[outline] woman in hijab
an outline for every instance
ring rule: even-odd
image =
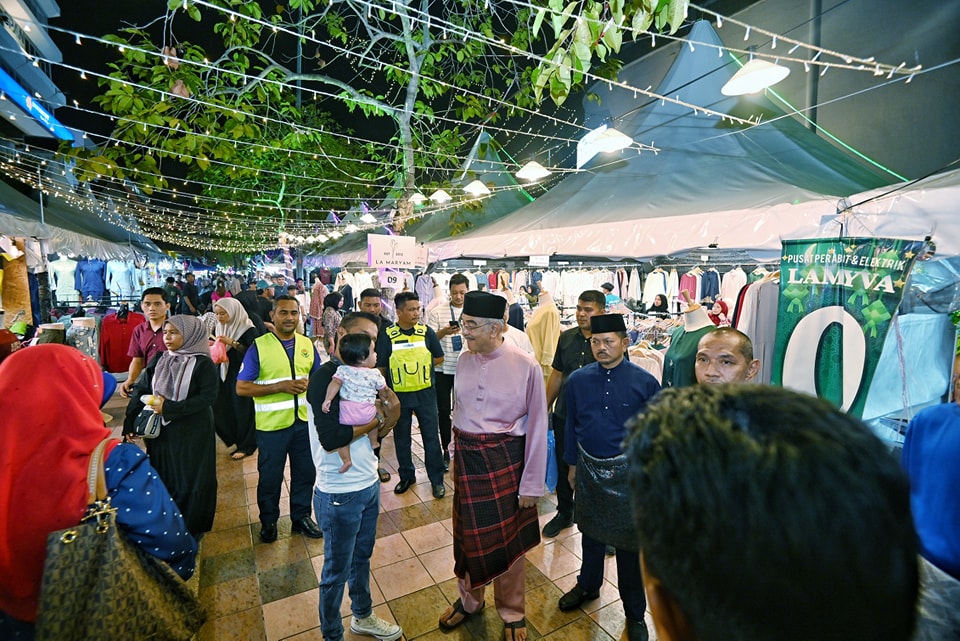
[[[726,302],[718,299],[713,305],[708,315],[711,321],[717,326],[722,327],[726,327],[731,325],[728,315],[728,306]]]
[[[325,295],[323,302],[324,308],[322,316],[322,323],[324,330],[324,346],[328,356],[335,352],[333,343],[341,320],[340,308],[343,306],[343,296],[338,291]]]
[[[155,468],[183,513],[189,531],[197,537],[211,529],[216,506],[217,481],[216,474],[216,440],[213,411],[219,388],[219,372],[210,357],[208,333],[202,321],[198,317],[179,315],[168,318],[163,328],[166,351],[159,354],[134,386],[126,415],[139,413],[144,406],[140,396],[153,395],[151,409],[163,418],[159,437],[146,441],[147,452]]]
[[[33,639],[48,533],[78,524],[86,511],[88,496],[87,474],[91,455],[98,444],[110,435],[99,410],[104,398],[104,379],[97,362],[71,347],[55,344],[40,344],[14,353],[0,365],[0,559],[0,639]],[[184,580],[193,575],[197,545],[146,455],[137,446],[112,440],[105,449],[105,479],[118,527],[146,552],[168,563]]]
[[[665,296],[661,294],[657,294],[654,298],[652,305],[648,308],[647,313],[651,315],[656,315],[661,316],[669,314],[668,304]]]
[[[239,397],[236,393],[237,378],[245,353],[254,340],[261,335],[256,328],[241,303],[232,298],[225,298],[217,301],[214,305],[217,321],[215,332],[216,339],[225,347],[228,360],[219,365],[219,390],[214,409],[216,432],[227,446],[237,445],[231,457],[239,461],[256,451],[254,402],[251,397]]]

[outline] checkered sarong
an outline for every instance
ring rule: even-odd
[[[508,570],[512,564],[526,552],[541,541],[536,508],[519,509],[519,487],[523,469],[525,449],[525,438],[500,434],[482,434],[468,433],[455,429],[456,464],[455,468],[453,517],[455,574],[462,579],[468,572],[472,586],[485,585]]]

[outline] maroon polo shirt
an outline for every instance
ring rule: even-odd
[[[145,320],[143,323],[134,328],[131,338],[128,354],[131,358],[143,358],[145,365],[149,364],[156,354],[167,349],[163,341],[163,324],[155,333],[151,326],[149,320]]]

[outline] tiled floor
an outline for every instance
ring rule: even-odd
[[[218,450],[218,504],[213,530],[203,538],[199,562],[199,594],[210,618],[198,634],[198,640],[319,641],[318,580],[323,561],[323,542],[290,533],[287,487],[283,488],[278,542],[261,544],[255,492],[257,477],[255,456],[240,462],[232,461],[222,443]],[[481,616],[448,633],[439,629],[438,617],[457,596],[453,565],[451,524],[452,481],[447,477],[448,494],[442,501],[433,499],[415,433],[414,450],[418,484],[402,496],[392,493],[397,477],[381,486],[381,511],[372,566],[371,590],[376,614],[403,626],[405,640],[496,641],[503,638],[502,625],[493,606],[493,586],[487,589],[487,606]],[[625,621],[616,586],[617,581],[615,560],[608,557],[601,597],[574,612],[564,613],[557,608],[558,598],[575,584],[580,562],[580,536],[575,526],[554,539],[546,539],[528,553],[526,564],[526,612],[529,640],[606,641],[620,639]],[[391,436],[383,444],[383,465],[394,473],[397,464]],[[540,504],[541,526],[555,514],[555,496],[549,495]],[[345,594],[341,612],[345,616],[346,639],[371,639],[349,633],[349,597]],[[122,399],[115,397],[104,411],[117,416],[122,415]],[[651,638],[655,638],[648,614]]]

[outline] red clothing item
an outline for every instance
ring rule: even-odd
[[[131,359],[137,357],[143,358],[145,365],[149,364],[156,355],[162,351],[166,351],[166,347],[163,341],[163,337],[162,324],[159,330],[154,331],[150,325],[149,321],[145,321],[135,327],[129,344],[128,355]]]
[[[88,499],[87,473],[91,454],[99,442],[110,435],[99,410],[103,392],[103,381],[100,368],[94,360],[68,345],[41,344],[15,352],[0,367],[0,485],[0,610],[21,621],[35,620],[47,533],[77,524],[85,512]],[[115,442],[107,445],[106,458]]]
[[[134,312],[129,312],[122,320],[116,313],[104,317],[102,321],[99,351],[103,369],[109,372],[123,372],[128,371],[132,358],[128,353],[135,328],[144,323],[145,317],[141,314]]]

